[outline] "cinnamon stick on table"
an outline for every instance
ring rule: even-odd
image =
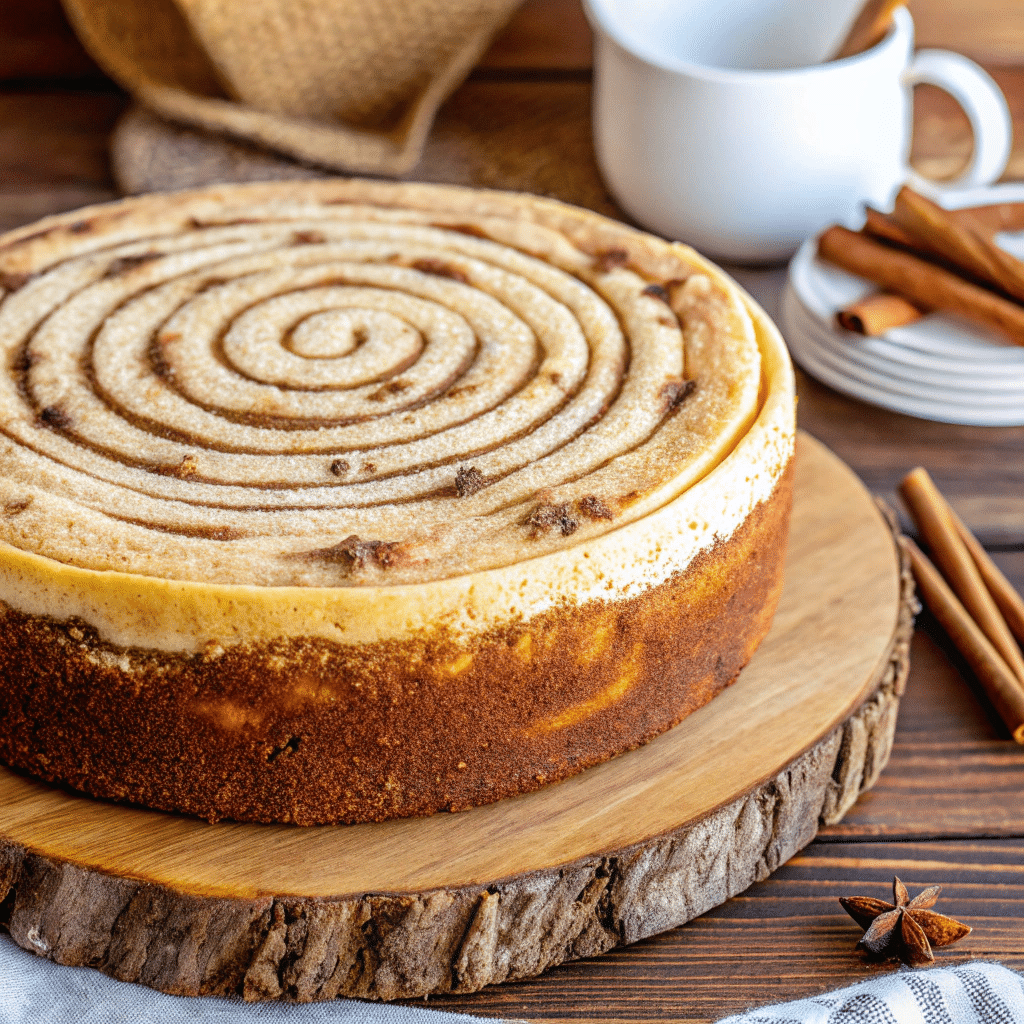
[[[1020,685],[1009,668],[931,562],[909,538],[903,536],[899,542],[910,558],[919,591],[935,617],[968,662],[987,694],[1017,743],[1024,744],[1024,686]]]
[[[975,284],[925,260],[840,226],[832,226],[819,237],[818,250],[821,257],[890,291],[897,292],[913,304],[926,308],[946,310],[1000,333],[1016,344],[1024,345],[1024,306]]]
[[[1024,645],[1024,600],[952,508],[947,506],[948,513],[961,539],[971,555],[988,590],[991,594],[1011,631],[1020,645]]]
[[[922,536],[931,550],[935,561],[970,615],[984,633],[1017,678],[1019,687],[1024,691],[1024,658],[1016,641],[949,514],[947,505],[925,469],[918,467],[906,475],[900,486],[900,492]]]

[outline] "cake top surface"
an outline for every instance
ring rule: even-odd
[[[582,210],[531,197],[436,186],[338,181],[226,187],[126,201],[48,220],[0,238],[0,346],[0,541],[69,565],[199,582],[338,587],[424,582],[520,562],[607,533],[663,507],[713,470],[732,450],[757,414],[762,373],[755,331],[739,294],[696,254]]]

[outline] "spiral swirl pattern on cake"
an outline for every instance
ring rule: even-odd
[[[168,201],[117,215],[94,213],[8,243],[0,254],[6,292],[0,314],[5,371],[0,376],[1,539],[70,564],[208,582],[317,585],[415,582],[498,566],[556,549],[630,521],[669,501],[727,455],[756,412],[760,380],[758,342],[737,298],[666,244],[634,234],[628,245],[566,215],[563,224],[484,208],[451,209],[407,187],[405,208],[377,201],[372,187],[342,200],[307,187],[305,194]]]

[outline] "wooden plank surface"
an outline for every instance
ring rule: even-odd
[[[0,81],[55,78],[70,80],[86,80],[100,78],[101,74],[75,37],[66,20],[59,0],[0,0]]]
[[[938,626],[927,614],[921,620],[911,649],[912,669],[900,715],[890,763],[873,789],[863,796],[840,824],[828,827],[821,835],[830,838],[892,838],[1024,836],[1024,799],[1020,798],[1024,781],[1024,748],[1013,742],[1002,722]]]
[[[966,116],[952,97],[934,86],[922,85],[915,90],[915,132],[910,160],[919,172],[929,177],[941,180],[955,177],[965,167],[973,149],[973,136]],[[1024,177],[1024,68],[989,65],[989,69],[1006,97],[1014,124],[1014,146],[1002,180],[1018,180]],[[1024,24],[1024,8],[1019,16]]]
[[[874,791],[801,855],[761,884],[686,927],[601,958],[559,968],[541,978],[457,999],[431,1000],[429,1005],[485,1015],[556,1021],[707,1021],[757,1001],[797,997],[877,972],[852,948],[858,932],[834,900],[851,892],[884,895],[895,870],[915,887],[935,881],[948,885],[940,908],[968,920],[977,930],[963,945],[939,954],[943,963],[984,956],[1024,970],[1024,761],[929,617],[924,616],[913,645],[913,663],[891,762]],[[578,0],[528,0],[466,85],[444,107],[424,162],[413,176],[539,191],[614,214],[594,167],[589,131],[590,39]],[[850,464],[872,489],[891,495],[906,468],[924,463],[1018,586],[1024,585],[1024,430],[953,427],[900,416],[839,395],[801,374],[799,420]],[[0,94],[0,227],[114,194],[103,156],[106,137],[125,101],[111,92],[34,93]],[[988,62],[1008,96],[1017,127],[1010,177],[1024,177],[1024,21],[1019,0],[912,0],[920,45],[952,47]],[[63,29],[55,2],[45,0],[35,18],[22,14],[0,66],[0,77],[94,75]],[[941,176],[963,164],[971,145],[965,121],[953,102],[935,89],[917,89],[914,159],[926,172]],[[768,307],[778,299],[782,272],[746,272],[744,283],[757,286]],[[48,18],[63,41],[52,47],[39,27]],[[1,0],[0,21],[15,8],[30,9],[19,0]],[[18,52],[14,43],[34,34]]]
[[[591,33],[580,0],[525,0],[522,6],[482,58],[474,74],[478,76],[495,70],[520,71],[564,72],[569,71],[586,72],[590,70],[592,53]]]
[[[1003,546],[1024,544],[1024,428],[975,427],[937,423],[882,410],[835,392],[798,370],[799,415],[802,426],[823,441],[853,467],[869,487],[899,509],[895,488],[906,472],[918,465],[924,465],[964,520],[986,545]]]
[[[918,46],[949,48],[962,52],[983,63],[1014,66],[1021,62],[1024,30],[1024,13],[1018,0],[973,0],[969,4],[959,0],[909,0],[908,6],[914,16]]]
[[[107,160],[107,136],[127,102],[120,93],[49,91],[45,92],[0,92],[0,230],[10,229],[51,213],[61,212],[90,203],[103,202],[116,198]]]

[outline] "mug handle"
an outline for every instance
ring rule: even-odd
[[[1010,157],[1012,146],[1012,119],[1005,99],[999,87],[989,74],[974,62],[959,54],[941,49],[923,49],[917,53],[903,76],[903,83],[908,86],[925,83],[936,86],[950,94],[960,105],[968,117],[974,137],[974,152],[969,165],[956,179],[941,182],[926,178],[911,170],[908,175],[914,187],[931,192],[946,192],[991,184],[1002,174]]]

